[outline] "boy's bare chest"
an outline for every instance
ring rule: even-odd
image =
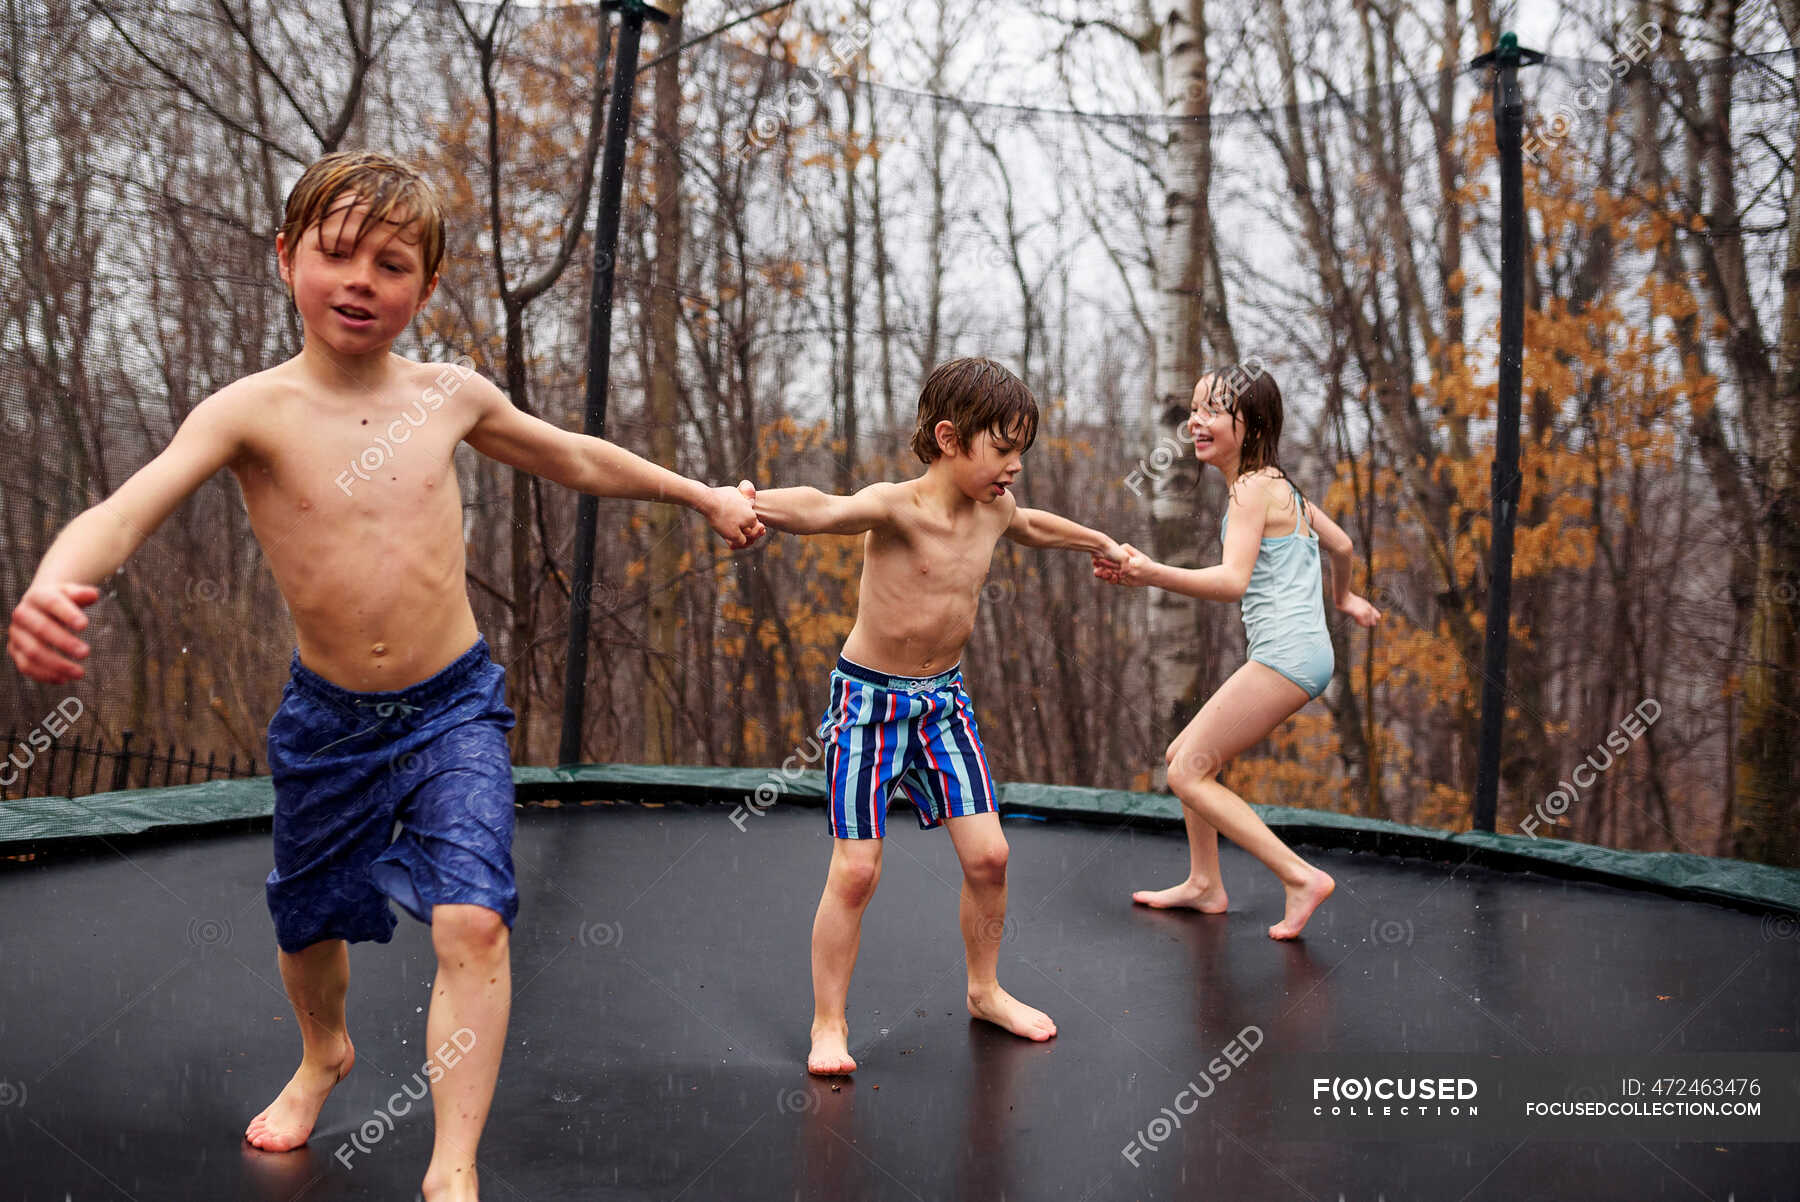
[[[981,523],[972,521],[959,528],[922,523],[907,526],[885,551],[894,583],[905,583],[924,592],[977,590],[987,578],[998,533]]]
[[[253,519],[274,517],[283,512],[325,517],[368,518],[400,522],[418,519],[445,502],[457,505],[453,455],[464,431],[455,428],[456,415],[419,405],[400,408],[370,404],[364,412],[297,415],[271,424],[252,445],[238,474]]]

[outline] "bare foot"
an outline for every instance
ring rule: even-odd
[[[446,1171],[429,1168],[422,1184],[421,1193],[426,1202],[478,1202],[477,1175],[474,1165],[467,1165]]]
[[[1158,909],[1188,908],[1204,913],[1213,914],[1224,913],[1228,906],[1228,897],[1220,881],[1203,887],[1190,878],[1176,886],[1160,890],[1139,890],[1132,894],[1133,902]]]
[[[346,1034],[341,1055],[334,1061],[311,1063],[304,1060],[288,1083],[273,1102],[250,1122],[245,1133],[246,1142],[264,1151],[279,1152],[289,1151],[306,1143],[324,1103],[333,1088],[353,1067],[355,1059],[354,1047]]]
[[[968,994],[968,1006],[972,1016],[993,1023],[1014,1034],[1035,1041],[1046,1041],[1058,1033],[1055,1024],[1047,1015],[1017,1000],[996,984],[990,992],[979,995],[973,991]]]
[[[1283,921],[1269,928],[1268,933],[1272,939],[1284,940],[1297,938],[1315,910],[1335,889],[1335,880],[1323,871],[1309,867],[1310,879],[1303,885],[1284,885],[1286,901]]]
[[[811,1046],[807,1066],[810,1073],[821,1075],[846,1075],[854,1072],[857,1066],[847,1049],[847,1023],[823,1023],[815,1021],[811,1033]]]

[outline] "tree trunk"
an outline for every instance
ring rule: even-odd
[[[858,258],[858,217],[856,191],[856,175],[860,154],[856,144],[857,82],[853,74],[844,79],[842,90],[846,105],[846,122],[843,151],[844,184],[843,199],[844,231],[844,262],[842,299],[843,345],[840,396],[844,450],[839,458],[836,485],[838,493],[850,493],[854,487],[860,433],[857,394],[857,345],[858,339],[856,293]]]
[[[1800,709],[1800,608],[1793,602],[1793,588],[1800,579],[1800,371],[1800,189],[1790,189],[1777,367],[1758,428],[1764,446],[1751,448],[1752,461],[1766,464],[1767,505],[1758,557],[1755,597],[1744,680],[1744,701],[1737,753],[1733,841],[1736,856],[1790,867],[1800,865],[1800,817],[1793,787],[1800,765],[1794,728]],[[1722,122],[1728,110],[1729,79],[1717,84],[1728,96],[1717,108]],[[1739,303],[1749,301],[1747,286]]]
[[[1179,432],[1201,367],[1203,339],[1212,343],[1215,353],[1233,354],[1220,289],[1215,326],[1209,322],[1205,300],[1214,257],[1210,241],[1210,87],[1204,0],[1187,0],[1163,12],[1165,59],[1163,91],[1168,124],[1164,231],[1157,271],[1158,310],[1155,397],[1144,434],[1144,464],[1128,483],[1149,490],[1152,515],[1152,544],[1156,558],[1179,567],[1199,566],[1203,539],[1194,511],[1200,469]],[[1203,687],[1200,601],[1155,589],[1148,598],[1150,643],[1160,651],[1152,660],[1153,741],[1166,742],[1197,709]]]
[[[534,709],[532,701],[530,662],[535,623],[533,618],[531,492],[533,476],[520,468],[511,468],[509,585],[512,601],[510,643],[504,654],[514,684],[509,701],[517,716],[512,745],[520,762],[530,762]],[[529,392],[525,357],[523,315],[514,304],[506,307],[505,320],[506,391],[514,404],[529,414]]]

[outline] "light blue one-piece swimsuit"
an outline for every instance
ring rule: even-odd
[[[1334,654],[1325,621],[1319,542],[1306,517],[1304,500],[1290,482],[1298,510],[1295,530],[1286,536],[1264,537],[1240,606],[1251,659],[1282,674],[1305,691],[1310,699],[1318,697],[1330,682],[1334,668]],[[1223,543],[1229,513],[1221,516],[1220,535]]]

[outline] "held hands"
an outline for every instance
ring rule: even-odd
[[[1124,546],[1102,534],[1106,541],[1104,548],[1091,552],[1094,578],[1117,583],[1117,573],[1125,558]]]
[[[1382,617],[1381,613],[1372,603],[1354,592],[1347,594],[1342,602],[1336,607],[1362,627],[1373,627]]]
[[[751,545],[767,531],[756,515],[753,506],[755,487],[750,481],[744,480],[735,488],[720,486],[709,490],[711,500],[704,513],[715,532],[734,549],[742,549]]]
[[[1094,575],[1098,579],[1125,586],[1142,586],[1147,584],[1154,561],[1131,545],[1114,543],[1109,552],[1096,552],[1093,556]]]
[[[99,589],[90,585],[67,583],[60,585],[34,585],[26,591],[13,612],[8,635],[8,652],[21,674],[44,684],[66,684],[84,678],[84,671],[74,660],[88,657],[90,647],[74,635],[90,623],[82,608],[99,600]]]

